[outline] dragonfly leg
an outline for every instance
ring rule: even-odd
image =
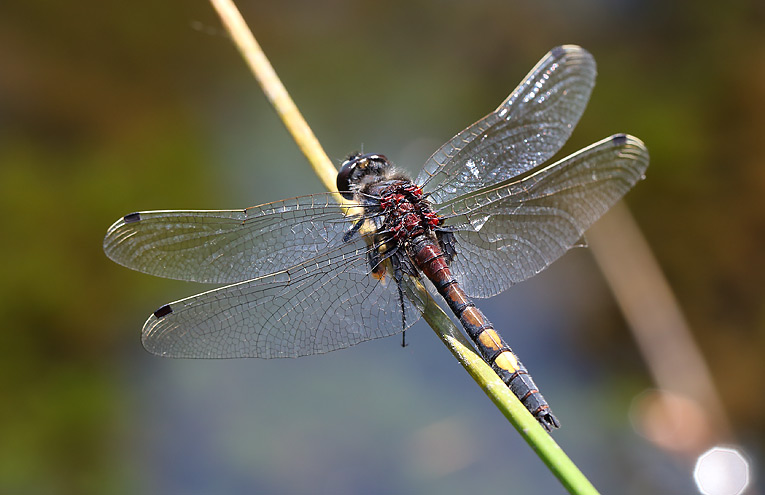
[[[402,287],[402,281],[404,274],[404,263],[402,263],[402,258],[409,259],[404,255],[403,257],[401,251],[398,251],[391,256],[391,263],[393,267],[393,276],[396,283],[397,287],[402,319],[402,329],[406,329],[406,318],[404,294]],[[402,341],[401,346],[406,348],[406,331],[402,330]]]
[[[344,235],[343,238],[343,242],[346,243],[350,241],[356,233],[360,230],[364,223],[365,218],[361,217]]]

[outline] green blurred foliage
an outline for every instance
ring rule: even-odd
[[[111,221],[135,209],[232,207],[245,180],[217,168],[219,146],[228,136],[216,126],[253,138],[250,177],[262,172],[267,195],[274,151],[289,143],[206,2],[86,2],[18,2],[0,5],[0,254],[3,260],[0,303],[0,493],[115,493],[127,491],[135,476],[119,445],[127,440],[124,406],[132,400],[124,385],[125,348],[136,349],[139,303],[163,301],[165,285],[110,264],[101,251],[101,239]],[[618,130],[634,133],[647,143],[653,157],[647,178],[628,198],[674,288],[707,357],[735,424],[761,439],[765,430],[765,396],[761,392],[765,346],[765,168],[760,147],[765,131],[765,11],[762,2],[539,2],[294,2],[242,4],[248,21],[333,159],[363,145],[371,149],[402,148],[415,136],[443,141],[495,106],[545,51],[560,43],[580,43],[595,54],[601,72],[592,103],[567,149],[572,150]],[[632,345],[598,332],[599,348]],[[301,170],[300,156],[293,150],[281,154]],[[251,197],[250,204],[279,197]]]

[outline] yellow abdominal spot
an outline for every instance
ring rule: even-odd
[[[481,333],[478,337],[479,342],[485,347],[492,350],[498,350],[500,347],[500,343],[501,341],[497,333],[494,330],[488,329]]]
[[[498,367],[510,372],[514,372],[518,370],[518,363],[517,359],[512,352],[508,351],[504,351],[495,359],[495,363]]]

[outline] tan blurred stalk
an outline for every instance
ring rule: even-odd
[[[337,172],[318,140],[291,98],[233,2],[229,0],[210,0],[220,18],[268,99],[298,146],[306,157],[317,175],[330,192],[336,189],[335,180]],[[343,198],[337,193],[337,199],[342,202]]]
[[[661,393],[653,395],[650,404],[641,406],[642,410],[652,413],[643,415],[644,434],[663,447],[671,444],[688,455],[708,447],[709,443],[730,440],[731,431],[729,422],[709,370],[675,298],[648,245],[626,206],[620,202],[588,231],[588,240],[593,253],[633,333],[636,342]],[[685,438],[682,443],[661,441],[661,431],[669,435],[683,431],[695,438]],[[692,424],[700,425],[695,428],[688,428]],[[657,411],[656,404],[662,404]]]

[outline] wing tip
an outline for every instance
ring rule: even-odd
[[[582,52],[586,52],[586,50],[580,46],[575,44],[565,44],[554,47],[550,51],[551,55],[552,55],[556,58],[560,58],[568,54]]]
[[[134,212],[124,216],[123,219],[124,223],[133,223],[138,222],[141,220],[141,216],[140,212]]]
[[[556,58],[560,58],[564,56],[564,55],[571,47],[575,47],[577,45],[561,45],[555,47],[551,50],[550,51],[551,55]]]
[[[594,64],[594,58],[591,53],[580,45],[572,44],[564,44],[552,48],[549,53],[554,59],[561,59],[571,57],[576,57],[591,60]]]
[[[640,173],[639,181],[645,178],[645,173],[650,161],[650,156],[647,148],[642,140],[632,135],[624,133],[619,133],[611,136],[604,141],[610,141],[614,148],[620,149],[619,156],[623,158],[628,158],[634,163]]]
[[[121,230],[125,225],[142,221],[141,212],[134,212],[124,216],[115,222],[108,228],[104,238],[102,246],[107,256],[114,261],[124,265],[124,262],[120,261],[116,256],[113,248],[115,244],[119,244],[119,237],[122,235]]]
[[[629,138],[628,134],[623,133],[619,133],[611,136],[611,139],[614,144],[618,146],[622,146],[626,144]]]
[[[184,357],[173,351],[172,346],[168,347],[166,339],[162,337],[167,331],[162,329],[163,325],[163,318],[173,313],[173,307],[169,304],[165,304],[151,314],[143,326],[141,339],[144,349],[150,353],[157,356],[174,358],[179,357]]]
[[[169,305],[171,304],[166,304],[156,310],[153,314],[157,319],[160,319],[172,313],[173,313],[173,308]]]
[[[620,146],[625,145],[629,145],[638,147],[645,148],[644,142],[640,139],[630,134],[626,133],[617,133],[610,136],[607,139],[611,140],[613,143]]]
[[[648,151],[644,142],[640,139],[632,135],[624,133],[619,133],[613,135],[606,139],[610,141],[615,147],[619,147],[627,149],[632,149],[637,151],[648,159]]]

